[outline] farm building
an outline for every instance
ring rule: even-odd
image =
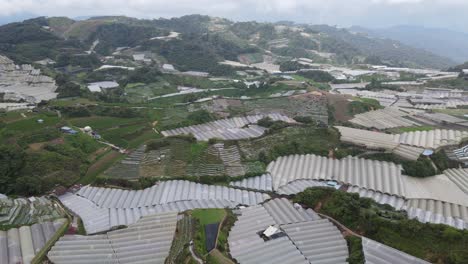
[[[217,138],[227,140],[232,140],[260,137],[267,129],[256,125],[255,124],[262,118],[268,117],[275,121],[282,121],[290,123],[295,123],[294,120],[286,116],[279,114],[269,114],[267,115],[260,115],[232,118],[219,120],[203,124],[175,129],[161,132],[164,136],[187,135],[193,134],[197,140],[203,141],[207,141],[212,138]]]
[[[107,89],[111,89],[119,87],[119,85],[117,82],[113,81],[101,81],[103,82],[99,82],[89,83],[88,86],[87,85],[89,91],[94,92],[101,92],[106,90]]]

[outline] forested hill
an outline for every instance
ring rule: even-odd
[[[277,23],[235,22],[226,19],[197,15],[192,15],[169,19],[143,20],[119,16],[107,17],[95,17],[85,20],[76,21],[65,17],[39,18],[6,25],[0,27],[0,53],[8,56],[20,63],[29,62],[47,58],[57,61],[77,55],[87,55],[86,51],[93,49],[91,53],[100,56],[109,56],[119,47],[138,47],[142,50],[149,51],[182,70],[218,71],[217,62],[225,60],[240,61],[244,63],[255,63],[263,61],[263,55],[273,56],[276,61],[285,61],[289,59],[302,57],[311,59],[317,62],[326,62],[342,64],[353,64],[370,62],[398,66],[436,68],[447,68],[455,64],[451,60],[423,50],[404,45],[396,41],[372,38],[359,34],[352,33],[347,30],[323,25],[299,25],[292,23]],[[169,38],[171,33],[177,32],[179,37]],[[94,58],[88,64],[93,64]]]

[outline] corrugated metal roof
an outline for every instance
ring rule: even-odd
[[[345,263],[348,256],[348,249],[346,240],[343,237],[338,229],[327,219],[323,219],[319,220],[283,225],[281,227],[300,251],[307,259],[311,263],[331,263],[329,264]]]
[[[403,252],[369,239],[362,236],[362,242],[363,250],[365,258],[365,262],[371,264],[391,264],[395,263],[402,264],[428,264],[430,263],[423,260],[407,254]]]
[[[187,181],[165,181],[146,189],[137,191],[115,189],[86,186],[81,189],[77,194],[88,199],[103,208],[132,208],[156,205],[179,201],[194,200],[228,200],[238,204],[253,205],[260,203],[269,197],[268,195],[244,190],[234,189],[223,186],[206,185]]]
[[[287,184],[292,181],[300,179],[334,180],[342,183],[349,184],[389,194],[401,196],[405,196],[406,191],[401,179],[401,173],[402,167],[394,163],[363,159],[352,157],[348,157],[341,160],[308,154],[309,155],[292,155],[279,158],[268,165],[267,170],[273,177],[273,187],[276,189]]]
[[[258,115],[232,118],[219,120],[203,124],[179,128],[161,132],[165,136],[171,136],[185,134],[193,134],[197,140],[207,141],[212,138],[219,138],[225,140],[231,140],[251,138],[258,137],[264,134],[265,128],[254,125],[259,120],[265,117],[269,117],[275,121],[279,120],[290,123],[296,123],[293,119],[278,113],[273,113],[266,115]]]
[[[243,180],[232,182],[229,184],[232,186],[248,189],[254,190],[267,191],[271,191],[273,190],[272,185],[272,180],[271,175],[267,173],[260,176],[252,177],[243,179]]]
[[[52,248],[48,254],[49,259],[53,262],[58,264],[63,263],[148,263],[164,263],[165,260],[169,253],[177,223],[177,213],[172,212],[168,213],[157,214],[140,219],[137,223],[132,225],[127,228],[109,232],[105,235],[88,236],[68,235],[61,238]]]

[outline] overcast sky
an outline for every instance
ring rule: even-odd
[[[468,0],[0,0],[0,22],[9,22],[30,17],[43,16],[63,16],[74,17],[98,15],[123,15],[142,18],[174,17],[189,14],[203,14],[228,18],[239,21],[253,20],[262,21],[272,21],[285,20],[308,23],[336,25],[346,27],[353,25],[360,25],[370,27],[383,27],[395,25],[417,25],[431,27],[448,28],[468,32]]]

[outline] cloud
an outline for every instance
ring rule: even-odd
[[[467,27],[464,17],[468,17],[468,1],[463,0],[327,0],[195,0],[106,0],[0,0],[0,17],[19,15],[27,13],[38,16],[67,16],[72,17],[94,15],[124,15],[145,18],[171,17],[197,13],[240,20],[253,20],[266,21],[287,20],[310,23],[318,23],[335,24],[346,26],[357,24],[368,26],[383,26],[406,23],[434,26]]]

